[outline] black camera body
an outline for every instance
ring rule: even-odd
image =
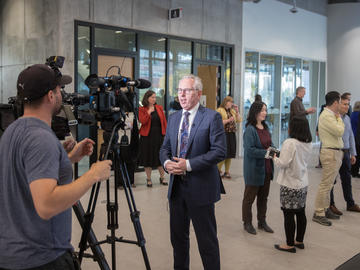
[[[266,153],[265,158],[269,159],[270,158],[274,158],[275,156],[278,157],[280,156],[280,150],[277,149],[273,147],[269,147]]]

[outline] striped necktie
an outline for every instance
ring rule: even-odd
[[[185,158],[185,157],[187,150],[188,141],[189,135],[189,118],[190,112],[186,111],[184,114],[184,116],[181,129],[180,140],[180,145],[179,158]]]

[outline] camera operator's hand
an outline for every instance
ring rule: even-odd
[[[99,161],[93,164],[88,172],[95,180],[96,182],[103,181],[109,179],[111,173],[111,169],[112,161],[110,160],[102,160],[104,161]]]
[[[69,153],[71,152],[76,144],[76,142],[72,137],[67,139],[63,142],[63,146],[66,152]]]
[[[84,156],[90,156],[93,152],[93,146],[95,143],[94,141],[88,138],[85,138],[85,139],[75,145],[73,149],[68,155],[72,163],[76,163],[80,161]]]

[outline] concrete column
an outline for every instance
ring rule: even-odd
[[[360,101],[359,71],[360,55],[359,45],[360,43],[360,22],[359,18],[360,10],[360,3],[345,3],[343,4],[332,4],[328,6],[328,37],[327,44],[328,50],[327,61],[327,91],[335,90],[341,92],[352,92],[352,104],[356,101]]]

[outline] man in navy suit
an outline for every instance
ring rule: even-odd
[[[220,258],[216,224],[214,203],[220,200],[221,180],[216,164],[226,158],[226,140],[221,117],[219,113],[201,106],[199,102],[202,91],[202,83],[199,77],[192,75],[186,75],[179,81],[178,96],[182,110],[172,114],[169,118],[167,129],[163,144],[160,150],[160,160],[167,172],[171,174],[168,195],[170,210],[170,223],[171,239],[174,255],[174,270],[181,270],[189,269],[189,228],[191,219],[194,228],[203,265],[205,270],[220,270]]]

